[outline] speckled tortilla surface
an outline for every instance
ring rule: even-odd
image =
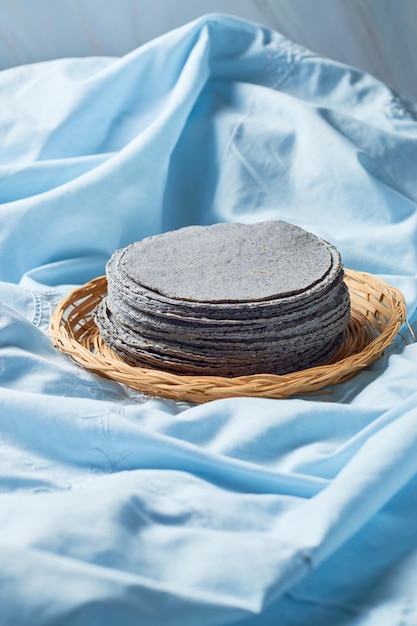
[[[210,226],[191,226],[145,239],[126,248],[120,259],[122,268],[133,281],[152,291],[174,299],[201,302],[258,301],[302,292],[321,280],[329,270],[332,262],[329,245],[315,235],[284,221],[274,220],[250,225],[235,223],[223,223]]]

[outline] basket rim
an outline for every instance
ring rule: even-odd
[[[79,365],[95,373],[138,390],[149,395],[199,403],[229,397],[258,397],[279,399],[296,395],[319,393],[321,389],[347,380],[382,356],[383,352],[394,340],[402,324],[406,322],[406,309],[404,297],[401,291],[372,274],[344,268],[344,276],[352,299],[352,320],[354,315],[358,318],[356,333],[365,333],[366,345],[360,350],[329,363],[286,374],[254,374],[229,378],[220,376],[176,374],[157,369],[130,365],[125,362],[102,341],[98,329],[91,320],[97,296],[101,298],[106,294],[107,286],[106,276],[99,276],[72,291],[60,301],[51,316],[49,332],[55,346],[62,352],[67,354]],[[87,324],[91,330],[83,341],[78,340],[76,328],[84,329]]]

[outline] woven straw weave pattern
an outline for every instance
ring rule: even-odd
[[[406,309],[404,299],[400,291],[371,274],[345,269],[345,281],[349,289],[352,307],[351,318],[343,345],[330,363],[284,375],[260,374],[230,378],[215,376],[190,376],[171,374],[161,370],[131,366],[126,363],[102,341],[99,331],[93,320],[93,310],[106,293],[107,285],[105,276],[101,276],[74,290],[59,303],[51,318],[50,334],[56,347],[73,358],[79,365],[100,375],[112,379],[150,395],[199,403],[222,398],[234,397],[283,398],[298,394],[317,393],[325,387],[346,381],[381,357],[384,351],[394,340],[401,326],[406,320]]]

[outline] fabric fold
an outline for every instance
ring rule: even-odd
[[[0,73],[0,503],[1,556],[0,587],[1,624],[91,626],[171,625],[300,626],[394,624],[414,626],[416,619],[416,440],[417,348],[405,326],[378,362],[346,382],[314,395],[275,400],[234,397],[197,406],[147,396],[85,370],[54,348],[47,332],[51,311],[70,289],[104,273],[105,263],[116,250],[147,236],[188,225],[229,221],[249,223],[278,219],[294,223],[337,246],[345,267],[374,273],[404,292],[409,323],[416,327],[417,283],[417,109],[371,76],[313,54],[265,27],[223,15],[208,15],[156,39],[121,58],[78,58],[29,65]]]

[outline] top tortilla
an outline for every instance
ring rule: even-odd
[[[192,302],[212,303],[264,301],[293,295],[303,292],[322,280],[332,267],[332,246],[321,239],[297,226],[282,221],[274,220],[250,225],[235,223],[222,223],[209,226],[192,226],[151,237],[127,246],[120,255],[119,262],[121,269],[133,282],[168,298]]]

